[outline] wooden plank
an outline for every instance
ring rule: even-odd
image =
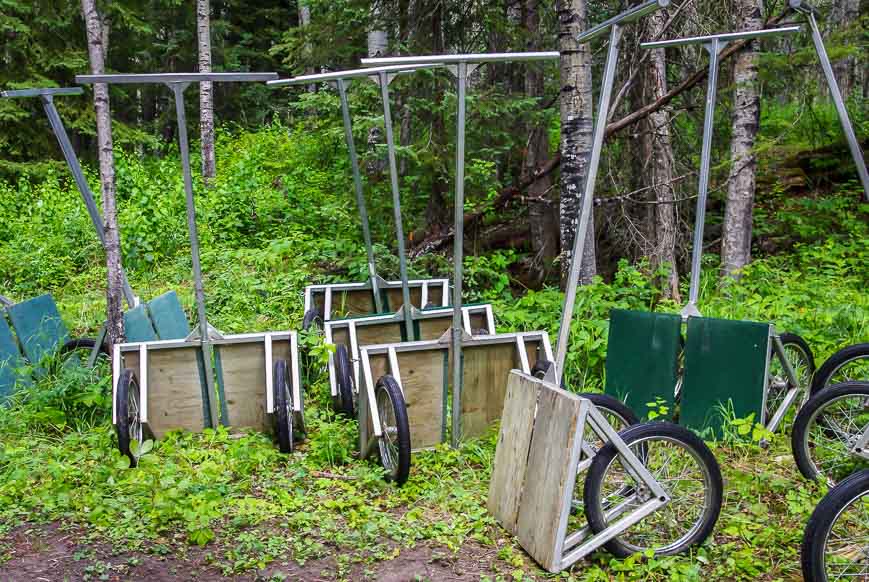
[[[350,336],[348,326],[330,326],[332,331],[332,343],[337,346],[339,345],[350,346]]]
[[[532,369],[536,361],[542,359],[546,359],[546,354],[545,354],[542,341],[534,336],[526,336],[524,339],[529,364]],[[519,368],[518,357],[516,361],[516,366]]]
[[[372,290],[369,288],[348,290],[335,294],[333,299],[332,314],[332,319],[340,317],[364,315],[372,314],[376,312]]]
[[[418,320],[419,335],[418,340],[437,340],[451,327],[452,321],[452,314],[448,314],[442,316],[427,318]]]
[[[368,324],[357,324],[356,329],[358,346],[362,346],[382,344],[397,343],[402,341],[401,327],[401,323],[393,321]]]
[[[411,448],[415,450],[432,447],[442,442],[444,422],[444,383],[446,379],[446,364],[447,350],[443,348],[397,353],[401,372],[401,382],[407,407],[411,436]]]
[[[468,345],[463,348],[463,383],[461,399],[461,421],[462,439],[473,438],[484,434],[492,422],[500,418],[503,408],[508,377],[511,370],[519,368],[516,346],[513,342],[504,344]]]
[[[432,306],[443,306],[443,289],[442,284],[438,283],[439,284],[429,284],[428,297],[428,304]]]
[[[472,333],[472,335],[479,335],[484,329],[486,334],[494,334],[496,330],[490,329],[486,316],[485,312],[479,311],[472,311],[470,314],[470,322]]]
[[[581,400],[576,396],[542,382],[537,407],[537,414],[531,439],[525,476],[525,485],[521,497],[516,534],[522,546],[541,566],[551,572],[560,570],[563,543],[576,475],[576,467],[581,436],[577,434],[580,417]]]
[[[494,516],[508,532],[515,535],[518,518],[521,496],[523,490],[534,419],[541,382],[517,371],[511,371],[508,381],[500,430],[496,448],[488,496],[487,507],[490,514]]]
[[[193,431],[201,431],[206,424],[198,361],[199,347],[189,347],[149,351],[148,364],[149,388],[149,427],[157,439],[162,438],[168,431],[178,429]],[[125,366],[138,369],[138,354],[128,353],[125,357]]]
[[[403,306],[403,295],[401,287],[392,288],[386,289],[386,293],[388,298],[389,309],[391,312],[395,312]],[[420,286],[414,286],[409,289],[411,301],[411,305],[420,308],[422,290]],[[432,300],[430,297],[429,301],[431,304]]]

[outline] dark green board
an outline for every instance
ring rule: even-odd
[[[57,349],[70,338],[66,327],[61,318],[53,298],[49,293],[7,308],[9,317],[25,356],[35,367],[35,373],[40,376],[46,372],[39,365],[44,357],[53,355]]]
[[[124,313],[124,326],[126,341],[131,342],[141,342],[154,341],[158,339],[150,319],[143,304],[138,306]]]
[[[674,394],[677,378],[680,347],[681,319],[680,315],[613,309],[611,313],[607,348],[605,393],[624,401],[634,412],[640,420],[646,419],[651,409],[647,404],[661,400],[671,413],[674,409]]]
[[[160,340],[173,340],[186,338],[190,334],[190,329],[186,315],[175,291],[170,291],[148,302],[148,309],[157,335]]]
[[[8,396],[18,388],[26,386],[30,384],[29,374],[26,368],[26,362],[22,356],[11,330],[4,317],[0,316],[0,404],[4,401]]]
[[[729,407],[731,401],[735,418],[745,418],[754,412],[754,421],[760,423],[769,346],[770,324],[762,323],[694,317],[689,318],[685,352],[685,368],[682,388],[679,424],[702,432],[709,427],[720,436],[722,423],[722,407]]]

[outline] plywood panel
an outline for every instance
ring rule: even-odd
[[[168,431],[176,429],[199,431],[205,426],[204,405],[197,356],[201,348],[195,347],[151,350],[148,354],[148,388],[149,426],[155,437],[159,439]],[[138,362],[131,366],[135,360],[135,356],[129,354],[124,357],[128,367],[138,370]]]
[[[511,343],[467,346],[462,349],[463,363],[463,383],[461,397],[461,414],[462,438],[473,438],[484,433],[492,422],[501,416],[508,377],[511,370],[519,367],[517,361],[517,352],[515,344]]]
[[[343,292],[333,294],[332,313],[332,318],[373,314],[376,310],[371,289],[364,288],[364,289],[341,291]]]
[[[223,395],[226,401],[226,408],[228,415],[224,422],[234,428],[252,428],[264,431],[268,425],[265,412],[266,398],[265,348],[263,341],[254,343],[243,343],[218,346],[222,368]]]
[[[515,371],[510,373],[504,404],[503,414],[490,482],[487,506],[489,513],[495,517],[508,532],[515,535],[517,526],[521,496],[524,484],[538,395],[540,390],[541,382]]]
[[[537,413],[530,445],[524,487],[521,497],[516,534],[523,548],[539,563],[550,572],[560,570],[561,552],[575,480],[578,449],[577,432],[580,414],[581,400],[575,396],[546,384],[541,384]]]
[[[333,344],[337,346],[339,345],[350,346],[350,339],[349,328],[346,326],[331,326],[332,332],[332,340]]]
[[[403,296],[401,287],[391,288],[385,290],[388,298],[389,311],[394,312],[403,306]],[[421,308],[421,295],[422,291],[420,286],[414,286],[409,289],[411,300],[411,305]],[[430,298],[428,302],[432,302]]]
[[[398,357],[401,380],[407,407],[411,436],[411,446],[413,450],[435,446],[443,441],[444,419],[444,383],[446,379],[447,349],[431,349],[411,352],[399,352]]]
[[[541,340],[530,338],[526,338],[524,343],[525,343],[528,361],[530,367],[533,367],[536,361],[540,359],[546,359],[546,355],[543,350],[543,346]],[[521,364],[517,358],[514,364],[515,368],[520,368]]]
[[[477,335],[481,333],[494,334],[495,330],[488,329],[489,325],[485,312],[474,311],[470,315],[470,322],[472,333],[472,335]]]
[[[452,313],[446,315],[418,320],[419,340],[437,340],[451,327],[452,321]]]
[[[394,321],[393,321],[356,326],[357,342],[359,346],[363,346],[390,343],[397,343],[402,341],[401,324]]]

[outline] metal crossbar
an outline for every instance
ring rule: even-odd
[[[88,75],[77,75],[75,79],[77,83],[84,84],[102,83],[107,84],[130,84],[173,83],[227,82],[262,82],[277,79],[277,73],[169,73],[147,74],[110,74]]]

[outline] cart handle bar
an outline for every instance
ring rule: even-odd
[[[79,87],[70,87],[68,88],[34,88],[18,90],[14,90],[0,91],[0,96],[7,98],[19,98],[54,95],[78,95],[84,92],[83,88]]]
[[[305,75],[285,79],[273,80],[267,82],[268,86],[273,87],[305,84],[322,81],[333,81],[372,76],[384,73],[395,74],[405,72],[410,72],[418,70],[443,66],[440,62],[424,65],[416,65],[390,66],[336,71],[325,73]]]
[[[639,46],[644,49],[648,49],[709,43],[716,41],[721,42],[744,39],[770,36],[779,34],[799,32],[802,28],[799,26],[785,27],[752,31],[737,32],[706,36],[690,37],[643,43]]]
[[[559,58],[560,53],[556,51],[549,51],[545,52],[490,53],[466,54],[430,55],[395,57],[365,58],[361,59],[362,65],[404,65],[427,64],[441,64],[446,65],[464,63],[479,64],[493,62],[526,61],[547,60]]]
[[[797,12],[805,14],[818,14],[819,12],[814,6],[808,3],[801,0],[789,0],[789,5],[791,9]]]
[[[646,1],[631,8],[591,28],[579,35],[578,40],[579,43],[586,43],[600,36],[614,26],[628,24],[662,8],[666,8],[670,4],[670,0],[646,0]]]
[[[111,84],[189,83],[204,82],[241,82],[266,81],[278,78],[278,74],[273,72],[265,73],[168,73],[146,74],[115,74],[93,75],[77,75],[75,79],[77,83],[84,84],[100,83]]]

